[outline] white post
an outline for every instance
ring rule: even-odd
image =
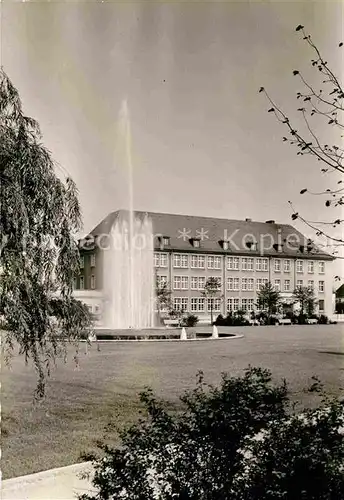
[[[180,340],[187,340],[187,335],[185,327],[183,327],[181,331]]]
[[[215,339],[219,338],[218,331],[218,329],[216,325],[213,325],[212,339],[213,337]]]

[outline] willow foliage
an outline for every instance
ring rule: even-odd
[[[0,312],[3,330],[3,346],[9,360],[16,342],[26,360],[32,359],[38,374],[37,396],[44,396],[46,378],[51,363],[56,357],[66,353],[66,342],[77,340],[82,332],[92,324],[86,305],[74,299],[72,294],[74,277],[79,271],[79,255],[77,243],[73,236],[81,227],[81,215],[76,186],[70,177],[64,182],[58,178],[50,152],[43,146],[38,122],[24,115],[20,95],[2,69],[0,75],[0,116],[1,218],[0,222],[1,244]]]

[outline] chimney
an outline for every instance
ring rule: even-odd
[[[247,218],[246,217],[245,222],[252,222],[252,219],[251,218]]]

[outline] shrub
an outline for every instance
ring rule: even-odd
[[[220,387],[206,386],[200,373],[196,389],[182,395],[183,410],[179,413],[168,413],[161,401],[156,400],[151,391],[147,391],[140,396],[147,410],[148,416],[122,434],[122,446],[115,449],[103,446],[104,456],[94,460],[95,474],[93,485],[97,491],[96,496],[84,495],[78,498],[85,500],[108,500],[114,498],[126,500],[172,500],[176,499],[203,500],[273,500],[281,498],[332,500],[344,498],[344,446],[343,442],[344,422],[343,403],[336,400],[324,402],[317,410],[307,410],[301,415],[291,414],[286,384],[272,385],[270,371],[250,367],[241,378],[223,375]]]
[[[307,315],[303,314],[300,313],[298,316],[298,324],[304,325],[307,324]]]
[[[329,322],[328,317],[325,315],[320,315],[318,322],[320,324],[328,324]]]
[[[222,314],[219,314],[216,319],[214,323],[215,325],[220,326],[226,326],[226,321]]]
[[[192,327],[196,326],[199,320],[198,316],[192,314],[188,314],[187,316],[183,318],[182,325],[183,326],[188,327]]]
[[[344,314],[344,302],[337,302],[336,304],[336,308],[335,310],[337,314]]]

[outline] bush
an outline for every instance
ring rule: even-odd
[[[328,324],[329,322],[329,320],[327,316],[322,314],[323,315],[320,315],[318,322],[320,324]]]
[[[220,387],[206,386],[200,373],[197,388],[181,396],[183,411],[179,413],[168,413],[163,404],[155,398],[150,390],[140,395],[148,416],[122,434],[122,446],[114,449],[102,445],[104,455],[96,460],[94,456],[95,474],[93,485],[97,491],[96,496],[84,495],[78,498],[85,500],[107,500],[116,498],[126,500],[172,500],[176,499],[203,500],[274,500],[278,498],[332,500],[344,498],[344,473],[343,466],[344,454],[343,433],[344,418],[343,403],[335,400],[325,402],[316,410],[307,410],[301,415],[291,414],[286,383],[276,386],[271,383],[270,371],[250,367],[241,378],[223,375]]]
[[[338,302],[337,301],[335,310],[337,314],[344,314],[344,302]]]
[[[299,314],[298,317],[298,324],[304,325],[307,324],[307,315],[303,314]]]
[[[229,326],[227,325],[226,325],[226,321],[224,317],[222,316],[224,315],[219,314],[216,319],[214,323],[215,325],[220,326]]]
[[[188,327],[192,327],[196,326],[199,320],[198,316],[190,314],[187,315],[187,316],[183,318],[182,325],[183,326]]]

